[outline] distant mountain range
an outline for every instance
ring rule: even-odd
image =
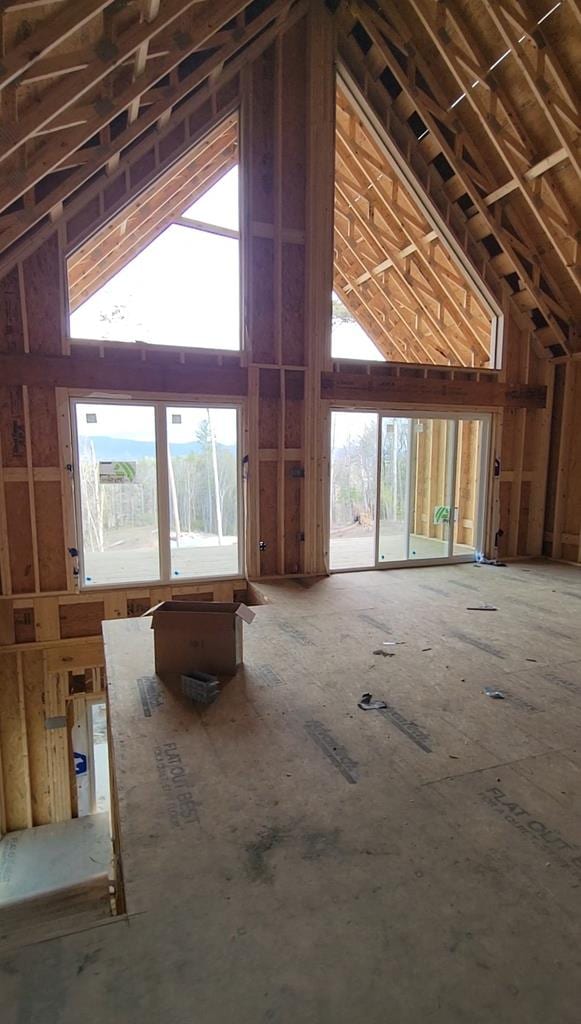
[[[85,440],[92,441],[97,461],[137,461],[148,457],[153,458],[155,454],[155,446],[153,441],[141,441],[130,439],[115,438],[104,436],[94,436]],[[201,453],[204,449],[204,445],[197,441],[185,442],[187,443],[171,444],[171,453],[176,457],[184,457],[194,453]],[[216,448],[234,452],[234,446],[229,446],[218,443]]]

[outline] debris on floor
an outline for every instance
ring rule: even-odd
[[[505,699],[505,695],[502,691],[495,689],[491,687],[485,687],[484,692],[487,696],[493,699]]]
[[[405,645],[406,641],[384,641],[382,646],[392,646]]]
[[[358,707],[363,710],[381,710],[387,708],[387,704],[381,700],[373,699],[371,693],[364,693],[358,703]]]
[[[217,698],[219,694],[219,684],[217,678],[200,671],[190,675],[181,675],[181,688],[183,694],[194,702],[206,705],[213,703]]]
[[[433,649],[430,647],[428,648],[422,649],[422,651],[420,652],[425,653],[430,651]]]
[[[489,604],[484,604],[477,606],[467,606],[466,610],[483,611],[498,611],[497,607]]]
[[[386,651],[381,648],[374,650],[372,654],[385,657],[393,657],[395,656],[395,652]]]
[[[482,552],[476,552],[474,565],[479,566],[486,565],[496,567],[506,567],[506,563],[503,562],[496,558],[494,559],[489,559],[484,556]]]

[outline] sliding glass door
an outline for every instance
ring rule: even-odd
[[[449,561],[470,560],[481,545],[488,443],[488,416],[415,414],[410,416],[388,414],[337,411],[332,414],[330,568],[334,570]]]

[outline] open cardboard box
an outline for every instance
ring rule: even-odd
[[[243,623],[252,623],[255,613],[242,602],[224,603],[218,602],[174,601],[170,600],[159,603],[144,614],[151,617],[151,627],[154,631],[155,667],[157,675],[167,684],[179,686],[181,675],[201,671],[223,679],[233,676],[243,659]]]

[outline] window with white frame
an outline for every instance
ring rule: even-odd
[[[157,401],[72,400],[72,415],[75,461],[75,497],[77,518],[80,586],[93,587],[238,575],[241,569],[239,442],[239,409],[235,407],[187,405]]]
[[[137,222],[128,235],[118,233],[125,222],[104,229],[68,260],[69,302],[69,325],[71,338],[229,350],[240,350],[240,294],[238,180],[238,168],[235,164],[191,204],[160,222],[166,226],[144,245],[149,237],[147,220],[139,207],[126,219]]]

